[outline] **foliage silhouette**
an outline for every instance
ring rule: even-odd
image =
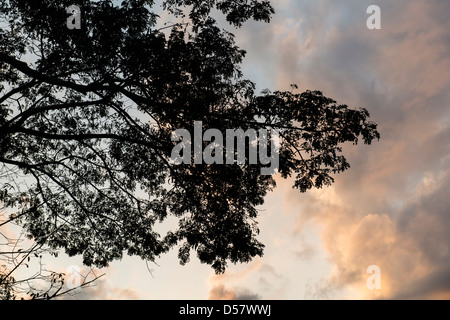
[[[260,165],[172,165],[169,160],[172,148],[171,131],[180,128],[192,129],[193,121],[202,121],[206,128],[277,129],[282,137],[279,171],[282,177],[295,176],[295,187],[302,192],[333,183],[332,175],[350,168],[340,149],[345,141],[357,143],[360,138],[366,145],[379,138],[376,124],[368,120],[369,114],[365,109],[353,110],[325,96],[319,91],[256,92],[254,83],[243,78],[239,67],[246,53],[235,45],[233,34],[219,28],[211,13],[214,8],[225,15],[230,24],[239,27],[249,18],[268,22],[274,12],[268,1],[166,0],[163,4],[165,10],[184,22],[161,27],[151,0],[125,0],[116,5],[111,1],[63,0],[59,1],[1,0],[0,12],[3,23],[0,33],[0,162],[5,170],[17,169],[29,179],[25,190],[18,190],[11,181],[1,181],[0,201],[17,210],[9,219],[20,224],[35,241],[53,249],[62,248],[70,255],[82,255],[85,265],[102,267],[126,253],[151,261],[178,245],[181,264],[189,262],[191,250],[195,250],[200,261],[211,265],[217,273],[224,272],[228,262],[246,262],[263,253],[263,244],[258,241],[257,206],[262,205],[266,194],[276,186],[273,177],[260,175]],[[79,31],[66,28],[66,8],[74,3],[82,9],[82,26]],[[178,228],[160,236],[157,225],[169,216],[177,217]]]
[[[77,274],[78,279],[76,284],[71,283],[71,286],[65,286],[67,280],[70,280],[70,275],[63,272],[57,272],[49,270],[42,261],[47,254],[57,255],[56,251],[46,248],[45,245],[33,243],[26,247],[23,246],[24,239],[18,238],[11,238],[0,232],[0,239],[8,241],[1,244],[0,260],[3,264],[0,267],[0,300],[32,299],[35,300],[47,300],[78,294],[80,289],[88,287],[105,274],[97,275],[93,268],[86,272]],[[21,272],[21,269],[32,270],[34,272]]]

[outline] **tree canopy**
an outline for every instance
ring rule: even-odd
[[[85,265],[101,267],[127,253],[150,261],[177,246],[181,263],[188,263],[192,249],[201,261],[212,266],[217,273],[224,272],[228,262],[246,262],[263,253],[264,245],[258,240],[257,207],[263,204],[265,195],[276,186],[274,177],[260,174],[261,164],[231,165],[175,165],[169,161],[174,144],[170,133],[179,128],[193,129],[194,121],[202,121],[205,128],[276,129],[281,138],[279,173],[283,178],[294,176],[294,186],[301,192],[331,184],[334,175],[348,169],[349,165],[342,153],[342,143],[362,140],[366,145],[379,138],[376,124],[368,120],[369,114],[366,109],[352,109],[325,96],[319,91],[264,91],[258,94],[252,81],[243,78],[240,66],[246,53],[235,44],[233,34],[219,27],[212,14],[212,9],[223,13],[230,24],[240,28],[249,19],[269,22],[274,11],[269,1],[167,0],[161,3],[177,22],[163,27],[152,0],[97,1],[77,0],[0,0],[0,202],[14,210],[9,219],[21,225],[36,243],[63,250],[70,255],[82,255]],[[66,28],[66,8],[74,4],[81,8],[81,30]],[[170,216],[178,218],[178,227],[160,235],[158,224]]]

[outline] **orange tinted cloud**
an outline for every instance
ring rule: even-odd
[[[369,31],[365,26],[365,8],[370,1],[361,1],[353,7],[346,1],[321,0],[309,5],[291,1],[280,12],[298,16],[300,27],[277,20],[271,28],[278,37],[269,38],[270,47],[281,48],[271,57],[278,66],[276,75],[278,89],[286,90],[290,84],[300,80],[300,89],[320,89],[327,95],[352,107],[364,106],[370,111],[374,120],[380,124],[381,141],[370,147],[356,146],[345,146],[344,150],[352,167],[349,171],[336,177],[336,183],[332,188],[300,194],[295,190],[285,190],[285,210],[297,216],[297,224],[292,228],[301,234],[312,220],[321,231],[322,246],[334,267],[333,272],[309,292],[310,296],[332,297],[332,290],[345,289],[347,298],[447,297],[450,287],[448,273],[441,271],[450,261],[448,228],[450,223],[448,191],[450,187],[450,78],[450,39],[449,35],[450,23],[444,12],[450,12],[450,3],[446,1],[378,1],[382,11],[382,31]],[[381,269],[382,289],[368,290],[366,267],[377,264]]]

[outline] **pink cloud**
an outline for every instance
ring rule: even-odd
[[[317,1],[317,7],[309,7],[299,4],[290,6],[298,9],[302,28],[279,31],[279,38],[274,38],[272,45],[280,49],[275,57],[278,67],[277,86],[284,90],[301,76],[305,79],[300,83],[301,89],[321,89],[327,95],[351,107],[366,106],[379,126],[383,139],[372,147],[346,146],[345,152],[352,167],[349,171],[336,177],[336,183],[333,187],[300,195],[296,190],[286,190],[284,201],[286,210],[297,216],[297,222],[293,229],[300,233],[312,220],[321,231],[322,245],[334,267],[333,272],[313,290],[320,296],[327,296],[325,291],[345,287],[350,298],[384,298],[397,297],[406,290],[418,296],[422,287],[424,297],[447,296],[449,287],[416,284],[421,279],[426,282],[449,262],[448,209],[450,205],[446,195],[450,186],[450,176],[447,172],[450,164],[450,72],[450,40],[448,33],[450,22],[442,12],[450,12],[450,3],[442,1],[417,2],[405,1],[395,2],[381,1],[383,24],[379,33],[366,30],[364,16],[358,16],[355,11],[335,10],[339,5],[335,3],[328,9],[322,6],[330,1]],[[382,290],[369,290],[366,285],[366,267],[373,264],[379,265],[382,272]],[[333,26],[315,23],[306,24],[308,14],[318,21],[332,20],[337,23]],[[282,30],[276,24],[272,30]]]

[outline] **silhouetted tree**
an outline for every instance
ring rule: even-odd
[[[163,0],[163,9],[172,14],[175,22],[164,25],[153,11],[154,0],[125,0],[118,4],[111,1],[63,0],[59,1],[1,0],[0,61],[1,96],[0,101],[0,162],[5,170],[18,170],[13,178],[1,183],[0,200],[15,211],[9,219],[20,224],[37,244],[44,244],[52,249],[62,248],[70,255],[82,255],[85,265],[105,266],[112,260],[121,258],[124,252],[152,261],[158,256],[179,245],[180,263],[188,263],[191,250],[195,250],[201,262],[209,264],[219,273],[224,271],[228,262],[246,262],[263,253],[263,244],[257,240],[257,206],[263,205],[265,194],[275,186],[273,176],[259,174],[262,164],[230,165],[175,165],[169,160],[175,143],[171,141],[171,132],[182,127],[192,131],[194,121],[202,121],[205,128],[216,128],[224,132],[229,128],[274,128],[280,133],[281,140],[279,173],[284,177],[295,176],[295,188],[302,192],[334,182],[332,175],[350,168],[341,150],[342,143],[362,141],[367,144],[380,137],[375,124],[367,120],[369,113],[364,109],[354,110],[338,104],[318,91],[255,92],[255,84],[243,78],[239,66],[246,53],[236,46],[232,34],[220,28],[210,14],[213,8],[225,14],[229,23],[239,28],[248,18],[268,22],[274,12],[268,1]],[[81,30],[66,28],[66,8],[74,4],[81,8]],[[179,223],[176,229],[160,235],[157,226],[169,216],[177,217]],[[21,190],[10,181],[26,180]]]
[[[13,223],[9,221],[4,213],[0,215],[0,227],[9,224],[9,228],[7,233],[0,231],[0,300],[31,299],[42,299],[49,300],[79,293],[79,289],[86,288],[105,274],[97,275],[92,268],[85,272],[78,270],[72,270],[78,274],[67,274],[63,272],[56,272],[48,269],[46,265],[42,261],[48,254],[57,256],[57,251],[50,249],[43,244],[38,244],[28,239],[24,238],[23,232],[15,236],[11,229]],[[71,281],[72,276],[74,281],[70,282],[71,286],[64,286],[67,281]]]

